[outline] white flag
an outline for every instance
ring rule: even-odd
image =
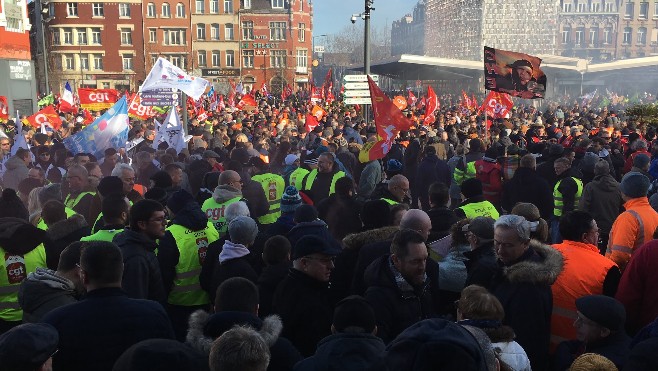
[[[152,147],[157,150],[160,143],[165,142],[165,137],[164,126],[155,119],[154,118],[154,123],[156,135],[152,144]]]
[[[14,138],[14,143],[11,148],[10,152],[13,157],[19,148],[30,149],[30,147],[26,140],[25,135],[23,132],[23,126],[21,120],[20,121],[17,114],[16,123],[16,130]]]
[[[164,141],[167,142],[170,148],[175,148],[178,154],[186,147],[185,139],[182,125],[176,109],[176,107],[172,107],[168,113],[164,123],[161,125],[161,129],[159,132],[164,131]]]
[[[206,88],[209,84],[207,80],[189,75],[179,68],[175,66],[167,60],[160,57],[151,70],[140,88],[140,92],[165,88],[173,88],[182,91],[197,101],[205,92]]]

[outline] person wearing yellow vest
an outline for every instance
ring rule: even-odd
[[[300,159],[299,155],[295,154],[288,154],[284,160],[284,167],[282,171],[282,175],[287,186],[293,185],[297,188],[296,184],[301,186],[301,181],[305,175],[310,171],[300,166]]]
[[[318,157],[313,153],[305,157],[302,164],[291,173],[290,172],[289,177],[287,180],[287,185],[292,186],[299,190],[303,190],[303,182],[305,178],[312,170],[317,169],[318,163]]]
[[[172,222],[166,229],[164,237],[160,239],[157,254],[163,279],[163,283],[167,297],[166,308],[168,312],[178,339],[182,341],[185,337],[187,329],[189,315],[196,310],[201,309],[208,310],[210,303],[209,295],[200,285],[199,276],[210,244],[216,243],[219,239],[219,233],[188,191],[180,190],[172,195],[166,204]]]
[[[633,253],[646,242],[652,240],[658,224],[658,213],[651,207],[646,196],[650,185],[649,179],[643,174],[636,172],[629,172],[622,179],[620,185],[625,211],[620,214],[613,223],[605,256],[616,262],[623,273]]]
[[[561,216],[570,211],[577,209],[583,190],[584,186],[582,181],[574,175],[571,169],[571,161],[565,157],[554,160],[554,170],[557,176],[557,181],[553,189],[554,206],[553,217],[551,221],[551,239],[552,243],[560,243],[562,239],[559,234],[559,220]]]
[[[281,214],[280,208],[280,204],[285,188],[285,181],[280,175],[269,172],[269,166],[261,159],[257,157],[252,157],[247,164],[247,169],[253,181],[257,182],[261,185],[269,206],[268,212],[257,219],[261,226],[269,225],[275,222]]]
[[[589,213],[582,211],[571,211],[562,216],[559,227],[563,242],[559,244],[554,244],[553,248],[559,251],[563,256],[565,261],[564,268],[551,288],[553,296],[553,309],[551,319],[551,349],[553,350],[563,341],[570,340],[576,338],[576,330],[573,325],[577,317],[576,299],[588,295],[601,295],[614,296],[621,277],[621,272],[613,261],[600,255],[597,245],[599,237],[599,229],[596,222]]]
[[[64,202],[65,206],[73,210],[84,217],[91,223],[90,210],[92,200],[95,194],[95,192],[88,190],[89,186],[88,172],[84,166],[78,165],[73,165],[67,170],[66,179],[68,184],[69,194],[65,197]]]
[[[121,178],[117,176],[107,176],[102,178],[98,186],[93,206],[95,206],[95,210],[94,214],[97,213],[92,224],[92,233],[95,233],[102,229],[105,224],[105,221],[103,217],[102,207],[104,198],[108,197],[114,194],[128,198],[130,206],[133,203],[128,196],[128,192],[125,191],[124,184]]]
[[[213,224],[219,233],[219,237],[222,238],[227,234],[228,228],[225,212],[227,207],[232,204],[239,201],[244,201],[241,191],[242,185],[242,181],[240,175],[236,171],[230,170],[226,170],[220,174],[218,181],[218,185],[214,190],[212,197],[203,202],[202,209],[208,218]]]
[[[387,181],[387,187],[377,194],[377,192],[373,193],[373,196],[384,201],[391,206],[401,203],[410,203],[409,194],[410,187],[408,179],[403,175],[397,174]]]
[[[102,213],[105,224],[96,232],[88,236],[81,238],[80,241],[103,241],[112,242],[115,236],[123,231],[127,222],[130,208],[130,204],[127,198],[121,194],[111,194],[103,199],[102,206]]]
[[[335,193],[335,181],[347,175],[342,171],[340,171],[335,161],[334,154],[329,152],[324,152],[318,156],[318,168],[311,171],[305,177],[303,181],[303,186],[302,190],[310,197],[314,204],[317,204],[324,199]]]
[[[61,184],[57,183],[53,183],[44,187],[39,191],[38,198],[40,205],[45,205],[48,201],[52,200],[56,200],[62,202]],[[31,218],[38,228],[42,230],[47,231],[49,227],[47,225],[41,216],[41,211],[39,213],[31,216]],[[74,210],[67,207],[65,207],[65,212],[67,218],[77,214]]]
[[[18,294],[21,282],[31,273],[37,269],[46,267],[46,253],[43,244],[46,232],[37,228],[28,222],[28,213],[13,189],[4,189],[0,198],[0,257],[2,261],[0,265],[0,334],[22,323],[23,313],[18,301]]]
[[[462,156],[457,164],[453,173],[453,180],[455,184],[460,186],[466,180],[476,178],[476,169],[475,162],[482,159],[485,155],[482,151],[482,142],[476,138],[469,141],[468,153]]]
[[[457,218],[461,220],[465,218],[472,219],[479,216],[488,217],[496,219],[501,215],[493,204],[485,199],[483,195],[482,184],[480,180],[473,178],[465,180],[464,181],[461,186],[461,193],[463,200],[460,207],[456,208],[454,211]]]

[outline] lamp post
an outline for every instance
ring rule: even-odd
[[[355,23],[358,16],[360,16],[364,21],[364,75],[370,75],[370,21],[371,11],[376,10],[372,6],[375,0],[365,0],[365,5],[363,14],[353,14],[351,18],[352,23]],[[368,123],[369,113],[369,107],[366,103],[364,106],[364,120]]]
[[[51,21],[54,17],[49,14],[49,8],[43,8],[43,6],[48,6],[48,1],[36,0],[37,2],[35,5],[35,17],[37,17],[36,22],[40,28],[40,35],[42,47],[42,55],[44,66],[45,87],[46,93],[45,91],[46,96],[50,92],[49,81],[48,62],[46,41],[45,34],[45,27],[47,23]],[[48,14],[49,17],[44,19],[44,14]]]

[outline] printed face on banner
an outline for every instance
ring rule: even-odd
[[[540,69],[541,59],[526,54],[485,47],[484,54],[485,89],[505,93],[510,95],[527,99],[543,98],[546,90],[546,77],[543,71]]]

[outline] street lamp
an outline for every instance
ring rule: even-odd
[[[35,11],[35,20],[40,28],[40,36],[42,44],[42,54],[44,66],[45,88],[45,93],[46,95],[50,93],[49,79],[47,50],[45,34],[45,28],[46,24],[53,20],[55,16],[50,14],[49,4],[50,0],[38,0],[34,7]],[[48,18],[43,18],[45,14]]]
[[[369,40],[370,28],[370,18],[371,14],[370,12],[376,10],[372,6],[375,0],[365,0],[365,8],[363,13],[359,14],[353,14],[350,20],[353,24],[356,23],[357,17],[363,18],[364,22],[364,75],[370,75],[370,44]],[[367,124],[369,114],[369,109],[368,105],[364,105],[364,118]]]

